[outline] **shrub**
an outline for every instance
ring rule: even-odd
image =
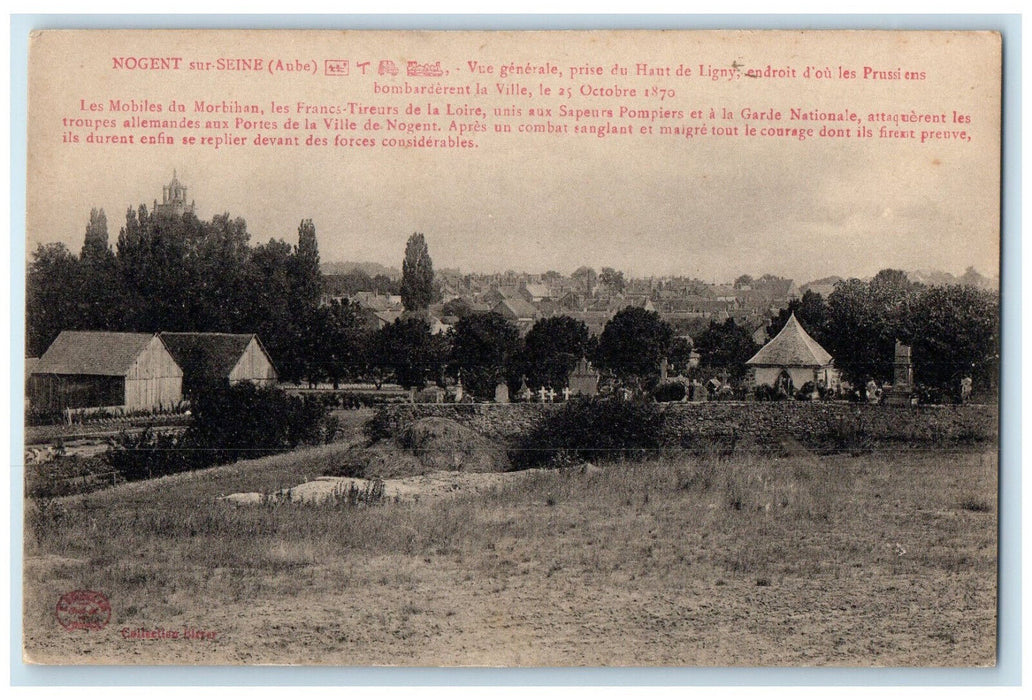
[[[755,399],[758,401],[777,401],[786,400],[788,397],[784,390],[764,384],[762,384],[755,387],[754,392]]]
[[[193,402],[194,420],[185,437],[188,446],[211,451],[210,463],[228,463],[240,457],[262,456],[305,444],[321,443],[323,424],[327,411],[321,401],[313,397],[293,397],[276,388],[259,387],[247,382],[234,385],[212,387],[198,394]]]
[[[655,400],[659,402],[674,402],[681,401],[685,398],[686,392],[686,386],[680,382],[663,382],[658,385],[653,393]]]
[[[817,389],[816,384],[812,381],[807,381],[795,394],[795,398],[798,400],[807,401],[812,399],[813,395]]]
[[[393,413],[384,407],[380,407],[366,423],[363,427],[363,433],[370,443],[375,442],[379,440],[391,438],[397,430],[398,424],[394,417]]]
[[[181,442],[181,436],[157,432],[148,428],[138,433],[122,432],[116,440],[115,446],[104,455],[104,461],[124,479],[129,481],[164,476],[205,466],[207,455],[202,452],[186,448]]]
[[[613,398],[594,398],[576,399],[565,404],[557,411],[544,414],[535,425],[517,438],[516,445],[510,452],[510,459],[517,468],[537,466],[550,466],[574,459],[581,461],[593,461],[624,458],[640,458],[660,448],[664,417],[653,401],[635,400],[625,401]]]
[[[914,393],[917,397],[920,404],[926,405],[931,404],[936,405],[957,403],[956,397],[947,389],[941,387],[918,384],[914,389]]]
[[[25,495],[29,498],[53,498],[88,492],[109,486],[118,479],[112,472],[112,468],[101,458],[59,454],[54,458],[42,463],[26,465],[25,482]]]
[[[65,421],[65,416],[63,412],[59,410],[47,410],[31,408],[26,411],[25,418],[25,425],[30,426],[59,425]]]
[[[275,388],[262,388],[246,382],[234,385],[212,385],[197,391],[193,401],[193,422],[181,436],[147,430],[137,433],[123,433],[118,439],[115,447],[105,455],[105,461],[126,480],[150,478],[283,451],[300,445],[322,443],[333,426],[327,423],[327,410],[320,399],[292,397]]]
[[[351,482],[346,485],[340,484],[334,487],[329,503],[336,506],[346,506],[375,505],[384,503],[386,499],[385,482],[380,479],[375,479],[366,483],[364,487],[358,486],[355,482]]]
[[[64,505],[53,496],[36,496],[30,501],[26,503],[26,530],[32,533],[37,544],[41,545],[61,531],[65,527],[65,523],[68,519],[68,512]]]

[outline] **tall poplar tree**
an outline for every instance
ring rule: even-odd
[[[80,256],[81,261],[107,261],[114,257],[108,245],[108,229],[106,215],[103,209],[93,208],[90,213],[90,218],[86,229],[84,241]]]
[[[433,266],[423,234],[415,233],[410,236],[406,245],[405,257],[403,263],[403,274],[401,288],[402,301],[406,311],[422,311],[428,309],[433,297],[433,281],[434,277]]]
[[[310,309],[315,309],[319,305],[323,289],[323,284],[315,226],[311,219],[304,219],[298,227],[298,243],[293,254],[293,264],[294,292],[296,300],[301,306]]]

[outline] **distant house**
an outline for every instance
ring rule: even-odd
[[[377,329],[381,329],[394,323],[399,320],[403,321],[414,318],[425,321],[430,328],[431,333],[435,335],[445,333],[451,329],[452,325],[442,320],[436,315],[427,310],[415,311],[401,311],[393,310],[391,311],[378,312],[374,314]]]
[[[479,314],[489,313],[492,308],[490,304],[480,301],[472,300],[468,302],[470,313]]]
[[[255,334],[201,333],[179,333],[167,332],[160,335],[173,358],[183,371],[183,383],[187,393],[192,389],[214,381],[224,381],[233,384],[246,381],[259,385],[274,385],[277,381],[278,375],[271,359]]]
[[[528,321],[533,322],[539,317],[539,313],[536,307],[529,302],[518,298],[510,298],[499,301],[492,309],[492,311],[498,313],[508,320],[516,322],[519,321]]]
[[[819,294],[826,300],[835,290],[835,283],[810,283],[799,290],[804,294],[809,291]]]
[[[608,322],[613,316],[607,312],[583,311],[581,312],[567,312],[566,315],[582,322],[587,326],[590,334],[597,336],[601,335]]]
[[[537,312],[539,318],[545,318],[561,314],[558,304],[552,299],[545,299],[535,305]]]
[[[403,316],[404,312],[399,310],[392,310],[377,312],[373,315],[375,316],[377,329],[390,325]]]
[[[367,291],[359,291],[352,296],[352,300],[356,302],[362,307],[376,312],[389,310],[396,307],[392,303],[391,298],[387,295],[382,295]]]
[[[661,303],[658,309],[660,316],[674,318],[715,318],[720,317],[720,321],[727,317],[730,310],[734,307],[734,303],[715,299],[699,295],[688,295],[684,297],[667,301]]]
[[[722,302],[737,302],[738,298],[737,296],[738,291],[733,288],[728,286],[714,286],[709,291],[713,298]]]
[[[431,314],[428,318],[431,330],[431,334],[436,335],[447,333],[451,329],[453,324],[447,322],[436,316]]]
[[[573,291],[570,291],[563,294],[558,301],[558,308],[563,311],[580,311],[584,309],[584,304],[579,294]]]
[[[547,284],[535,283],[529,283],[523,286],[525,292],[524,296],[530,301],[534,303],[538,303],[544,300],[553,298],[554,294]]]
[[[483,302],[493,307],[505,300],[519,299],[525,301],[530,301],[530,296],[525,289],[511,285],[500,285],[486,292],[482,297]]]
[[[838,378],[831,355],[814,340],[800,325],[793,313],[780,332],[746,363],[752,373],[753,386],[765,385],[783,389],[790,395],[808,382],[818,383],[823,382],[825,386],[832,386]]]
[[[635,307],[640,308],[650,312],[656,311],[656,308],[651,299],[648,295],[640,294],[629,294],[624,297],[623,302],[624,308],[629,307]]]
[[[78,331],[63,331],[36,363],[29,379],[29,398],[32,409],[48,411],[85,408],[108,408],[129,411],[142,411],[172,408],[182,401],[183,372],[159,336],[147,333],[125,333]]]

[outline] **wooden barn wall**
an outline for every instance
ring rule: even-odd
[[[29,382],[29,396],[30,406],[33,410],[48,411],[59,411],[68,408],[80,408],[123,405],[125,397],[123,377],[87,375],[63,375],[43,374],[31,376]]]
[[[245,349],[240,359],[229,374],[229,381],[233,383],[243,381],[250,381],[256,384],[263,385],[274,384],[277,380],[276,371],[256,340],[252,338]]]
[[[182,401],[182,387],[183,373],[161,341],[156,336],[138,357],[127,374],[125,385],[125,405],[127,410],[146,410],[172,408]]]

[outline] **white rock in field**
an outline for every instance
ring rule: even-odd
[[[216,499],[217,501],[221,501],[229,503],[233,505],[254,505],[262,503],[265,497],[264,494],[257,492],[247,492],[243,493],[235,493],[227,496],[223,496]]]
[[[381,482],[383,503],[416,502],[423,498],[436,498],[477,493],[538,474],[556,474],[554,469],[531,469],[517,472],[470,472],[448,470],[394,479],[386,479]],[[331,503],[347,499],[352,492],[359,503],[366,502],[372,494],[377,481],[358,478],[323,476],[296,486],[266,495],[258,493],[238,493],[218,498],[234,505],[259,505],[265,503],[287,503],[310,504]],[[601,468],[589,463],[571,468],[578,473],[593,474],[601,472]]]

